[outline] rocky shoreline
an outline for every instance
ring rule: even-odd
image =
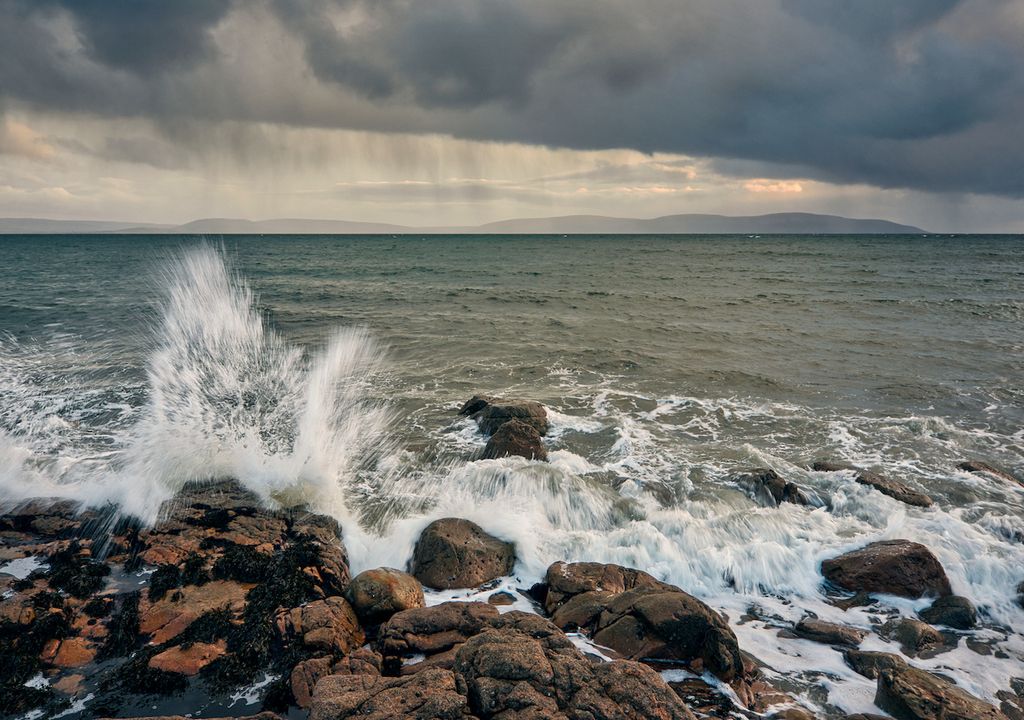
[[[270,509],[235,480],[188,485],[163,508],[159,521],[148,528],[111,510],[85,509],[67,500],[41,499],[8,508],[0,522],[0,652],[0,713],[5,717],[135,717],[159,715],[301,717],[323,720],[346,718],[545,718],[598,719],[769,717],[796,720],[815,717],[815,711],[763,671],[764,663],[743,650],[727,618],[697,598],[639,569],[588,562],[553,562],[540,583],[498,592],[496,582],[513,574],[517,549],[466,518],[441,518],[424,528],[405,568],[374,568],[352,577],[339,523],[305,508]],[[873,593],[935,600],[915,618],[896,616],[873,631],[900,646],[901,654],[860,650],[868,631],[808,616],[776,631],[834,648],[854,671],[877,682],[875,704],[896,718],[1024,719],[1024,679],[1001,692],[999,708],[973,696],[946,678],[917,668],[912,659],[942,653],[979,622],[971,601],[954,594],[941,564],[928,548],[907,539],[871,543],[823,562],[820,572],[838,608],[876,603]],[[460,409],[489,437],[483,457],[514,455],[543,461],[547,418],[542,404],[475,396]],[[827,504],[768,470],[755,470],[736,481],[766,503]],[[918,491],[862,470],[823,463],[819,471],[854,471],[857,481],[912,505],[926,507],[932,500]],[[449,601],[428,605],[424,590],[476,589],[486,601]],[[976,463],[969,471],[992,473],[996,469]]]

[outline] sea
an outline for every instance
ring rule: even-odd
[[[956,468],[964,460],[984,460],[1024,480],[1024,236],[188,236],[64,235],[0,237],[0,504],[37,496],[71,497],[92,505],[112,503],[147,522],[185,482],[234,476],[271,504],[306,503],[341,520],[354,571],[406,564],[419,531],[432,519],[458,515],[516,543],[518,561],[508,589],[530,587],[555,560],[590,560],[639,567],[692,593],[728,616],[742,648],[763,662],[767,674],[824,717],[872,711],[875,683],[851,671],[835,649],[778,633],[807,614],[869,629],[897,613],[911,617],[929,602],[884,598],[880,606],[843,611],[828,602],[820,561],[875,540],[903,538],[927,544],[944,565],[955,591],[976,603],[983,623],[942,654],[912,661],[991,701],[1024,673],[1024,614],[1016,588],[1024,579],[1024,485]],[[541,401],[548,409],[550,462],[475,459],[486,441],[458,407],[475,393]],[[852,472],[820,473],[807,469],[816,459],[850,463],[907,483],[936,500],[931,508],[910,507],[855,481]],[[735,479],[751,468],[770,468],[816,495],[821,507],[767,504]],[[897,646],[872,634],[861,648],[898,652]],[[435,594],[430,601],[473,594]]]

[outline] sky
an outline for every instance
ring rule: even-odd
[[[938,232],[1024,232],[1024,0],[173,0],[0,0],[0,216],[180,223],[203,217],[300,217],[437,225],[473,224],[508,218],[585,213],[633,217],[699,212],[739,215],[799,211],[891,219]]]

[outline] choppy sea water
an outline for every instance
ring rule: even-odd
[[[343,520],[354,571],[380,565],[404,566],[419,530],[433,518],[457,514],[517,543],[520,561],[510,585],[529,586],[553,560],[597,560],[639,567],[680,586],[728,614],[742,644],[811,704],[829,713],[873,711],[874,682],[854,674],[829,647],[777,637],[773,627],[810,613],[866,628],[881,617],[878,608],[842,611],[825,603],[818,566],[823,559],[877,539],[906,538],[925,543],[942,560],[955,590],[980,606],[986,624],[954,650],[914,664],[943,672],[988,700],[1024,672],[1024,613],[1014,590],[1024,578],[1024,487],[955,469],[962,459],[982,459],[1024,476],[1024,237],[225,237],[36,236],[0,237],[0,501],[40,495],[71,496],[96,504],[111,501],[147,519],[184,481],[235,476],[272,502],[307,502]],[[552,413],[551,462],[470,460],[484,439],[453,411],[475,391],[541,400]],[[734,474],[753,467],[769,467],[830,501],[826,508],[763,507],[732,481]],[[818,458],[870,467],[931,494],[936,507],[911,508],[853,481],[852,474],[807,471]],[[885,605],[910,616],[929,602],[888,600]],[[861,647],[896,651],[875,635]]]

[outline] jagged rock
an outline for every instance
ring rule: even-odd
[[[870,679],[876,679],[881,671],[903,668],[907,666],[907,662],[897,655],[888,653],[851,649],[844,652],[844,658],[847,664],[857,673]]]
[[[475,395],[460,408],[459,414],[473,416],[483,434],[492,435],[503,424],[513,418],[533,427],[542,436],[547,433],[548,428],[546,408],[538,402],[522,400],[504,400],[487,396]]]
[[[556,561],[546,571],[543,603],[547,612],[551,614],[571,598],[582,593],[601,590],[613,594],[640,587],[649,587],[673,590],[674,586],[660,581],[643,571],[618,565],[589,562],[568,563]]]
[[[964,471],[979,474],[987,474],[1005,481],[1024,486],[1024,482],[1005,470],[1001,469],[983,461],[972,460],[962,462],[957,465],[957,468]]]
[[[872,471],[860,470],[856,477],[856,481],[861,484],[870,486],[878,490],[882,493],[906,504],[918,507],[930,507],[933,503],[932,498],[926,494],[916,490],[907,484],[881,475]]]
[[[944,596],[953,594],[944,570],[933,554],[923,545],[905,540],[887,540],[873,543],[822,563],[822,573],[827,580],[847,590],[884,593],[913,598],[929,595]]]
[[[417,607],[423,607],[425,603],[423,591],[419,580],[409,574],[393,568],[379,568],[361,572],[351,581],[346,596],[362,623],[378,624],[388,619],[397,612]]]
[[[933,652],[945,646],[945,638],[939,631],[930,625],[921,621],[908,618],[900,618],[885,623],[879,631],[882,636],[900,643],[902,652],[910,657],[915,657],[920,654]]]
[[[494,459],[511,456],[518,456],[533,460],[547,460],[548,456],[540,434],[534,427],[517,419],[510,419],[500,426],[489,439],[482,453],[483,459]]]
[[[918,613],[923,620],[934,625],[941,625],[962,630],[967,630],[975,627],[977,620],[977,614],[975,608],[969,599],[961,596],[950,595],[936,599],[932,605]]]
[[[291,691],[296,703],[300,708],[308,709],[311,704],[314,687],[319,680],[332,674],[332,661],[330,657],[317,657],[297,663],[293,668],[289,679]]]
[[[223,640],[215,643],[193,643],[187,646],[174,646],[150,658],[148,666],[153,669],[188,676],[196,676],[200,670],[221,657],[227,652],[227,644]]]
[[[900,720],[1006,720],[1005,715],[995,708],[942,678],[919,669],[906,666],[879,671],[875,704]]]
[[[358,718],[364,720],[462,720],[469,717],[467,698],[457,690],[455,674],[447,670],[432,668],[411,676],[399,677],[384,677],[377,675],[331,675],[320,680],[315,687],[309,716],[310,720],[341,720],[345,718]]]
[[[278,626],[285,632],[299,637],[304,645],[310,649],[343,655],[348,653],[362,645],[365,638],[354,610],[345,599],[339,596],[333,596],[286,611],[279,621]]]
[[[856,628],[828,622],[813,618],[803,618],[794,628],[794,633],[799,637],[817,642],[826,644],[856,647],[862,642],[867,633]]]
[[[476,524],[464,519],[446,518],[433,522],[424,529],[414,549],[410,572],[423,584],[434,589],[445,589],[477,587],[491,580],[510,574],[515,562],[514,544],[500,540],[488,534]]]
[[[727,682],[742,676],[742,662],[737,641],[727,622],[706,604],[673,586],[662,583],[652,584],[643,574],[614,566],[607,573],[612,586],[627,582],[633,585],[631,589],[615,592],[592,590],[573,595],[559,604],[551,617],[554,624],[564,630],[579,630],[587,633],[596,644],[610,648],[625,658],[676,661],[699,671],[708,670]],[[585,582],[576,582],[575,586],[594,584],[592,580],[605,576],[590,564],[578,575],[571,566],[555,563],[547,572],[549,589],[558,584],[561,576],[580,576]]]
[[[396,614],[379,629],[378,643],[385,671],[389,673],[397,673],[404,658],[419,654],[432,655],[450,650],[482,631],[499,613],[495,607],[486,603],[472,602],[446,602],[434,606],[407,610]]]
[[[759,468],[747,472],[735,478],[737,483],[765,501],[771,506],[777,506],[783,502],[788,502],[800,505],[813,505],[805,491],[795,484],[784,479],[773,469]]]

